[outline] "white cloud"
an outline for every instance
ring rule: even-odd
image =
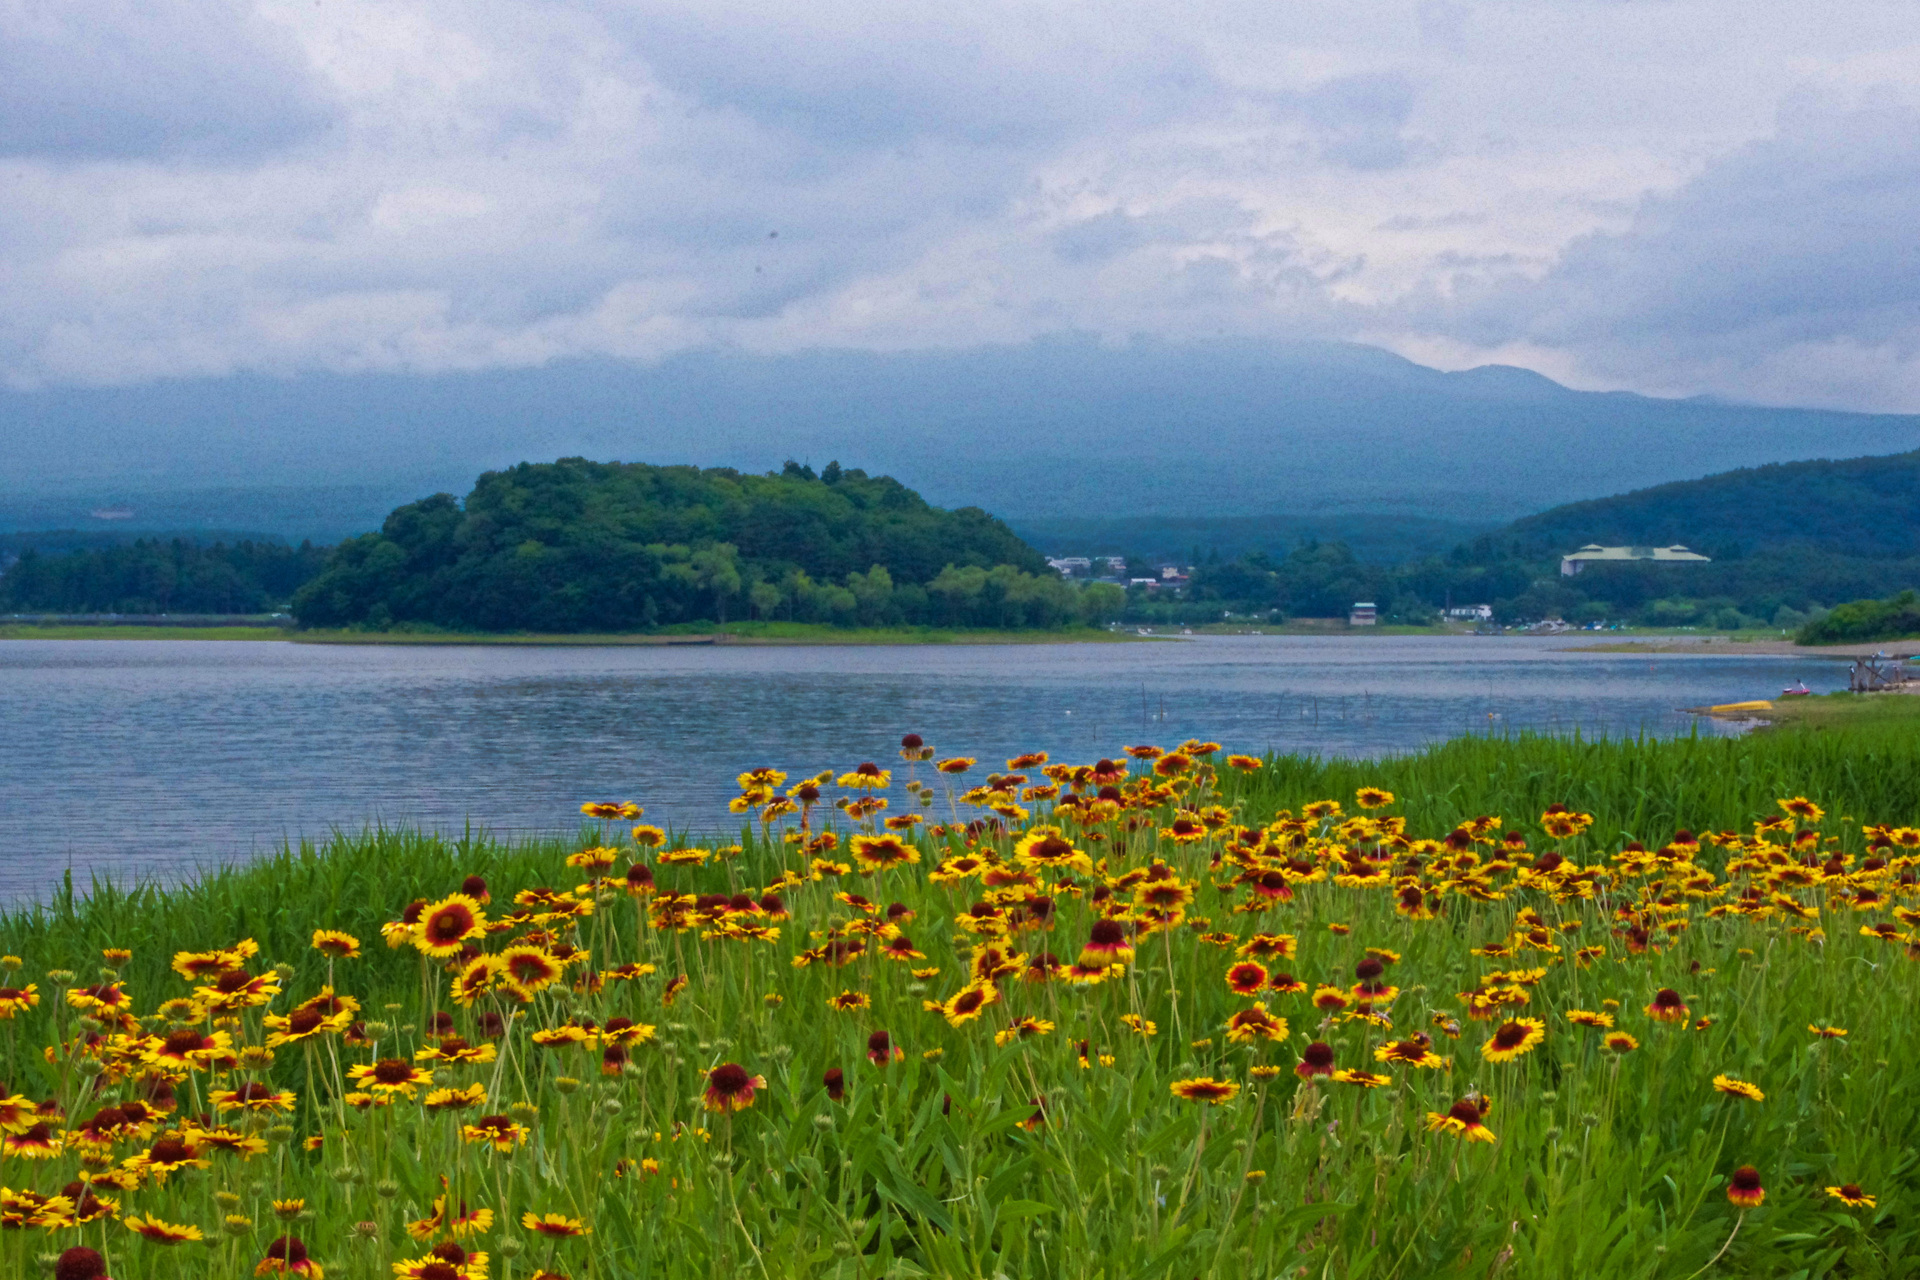
[[[1870,0],[1836,11],[1785,3],[1442,0],[1072,4],[770,4],[760,0],[315,0],[91,6],[86,26],[28,0],[0,0],[0,376],[14,383],[120,381],[239,370],[475,368],[597,353],[643,358],[713,342],[771,349],[846,344],[892,349],[1016,340],[1051,331],[1356,337],[1451,366],[1506,357],[1583,385],[1920,410],[1910,229],[1920,186],[1912,139],[1920,70],[1905,2]]]

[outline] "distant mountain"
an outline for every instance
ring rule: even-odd
[[[107,388],[0,391],[0,512],[52,496],[81,512],[120,502],[139,512],[166,495],[198,494],[206,522],[306,536],[341,531],[324,512],[277,520],[270,490],[461,491],[476,471],[569,454],[765,471],[791,457],[818,467],[833,459],[895,476],[942,506],[977,504],[1016,524],[1043,518],[1381,514],[1494,524],[1554,505],[1742,466],[1920,447],[1920,417],[1854,414],[1573,391],[1529,371],[1497,366],[1447,374],[1368,346],[1240,341],[1110,344],[1069,336],[1007,347],[897,353],[826,350],[774,356],[709,349],[645,365],[603,360],[474,373],[240,376]],[[353,520],[370,529],[393,501],[355,503]],[[170,528],[202,523],[168,515]]]
[[[1890,455],[1788,463],[1743,469],[1558,507],[1518,520],[1494,537],[1532,549],[1569,551],[1586,543],[1641,545],[1683,544],[1710,553],[1749,553],[1769,548],[1803,546],[1859,557],[1920,555],[1920,451]]]

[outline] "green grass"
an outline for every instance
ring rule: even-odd
[[[287,628],[266,626],[186,627],[132,625],[122,626],[96,625],[42,625],[13,624],[0,626],[0,640],[157,640],[284,641],[292,636]]]
[[[1358,1021],[1324,1023],[1302,996],[1264,996],[1292,1030],[1281,1043],[1230,1046],[1223,1023],[1250,1004],[1224,985],[1231,954],[1185,927],[1146,939],[1124,978],[1087,988],[1009,980],[985,1018],[955,1028],[920,1004],[959,991],[973,940],[954,919],[987,892],[977,880],[944,889],[923,875],[955,842],[921,842],[918,867],[807,883],[784,894],[792,916],[773,945],[638,928],[634,906],[616,894],[578,928],[598,967],[633,959],[658,966],[648,980],[575,993],[552,987],[527,1008],[530,1026],[623,1014],[659,1028],[625,1075],[603,1078],[587,1051],[532,1049],[516,1031],[510,1068],[482,1071],[494,1109],[524,1101],[535,1138],[511,1158],[489,1159],[456,1139],[457,1122],[410,1106],[338,1117],[331,1055],[365,1062],[367,1049],[281,1050],[270,1078],[299,1095],[291,1132],[328,1134],[320,1155],[289,1146],[124,1196],[132,1209],[206,1227],[217,1243],[168,1252],[101,1227],[119,1280],[248,1273],[278,1231],[263,1197],[303,1195],[309,1217],[293,1224],[333,1279],[380,1276],[423,1251],[402,1233],[449,1176],[461,1198],[496,1210],[492,1275],[530,1276],[535,1263],[578,1276],[1257,1277],[1648,1277],[1907,1276],[1920,1266],[1920,1115],[1905,1099],[1920,1083],[1905,1027],[1920,965],[1858,927],[1892,917],[1834,901],[1843,885],[1789,890],[1812,919],[1708,918],[1714,898],[1673,897],[1693,923],[1638,956],[1613,931],[1620,908],[1644,908],[1660,892],[1629,876],[1565,901],[1499,875],[1506,897],[1481,902],[1451,891],[1437,920],[1409,920],[1388,890],[1313,882],[1267,914],[1236,914],[1211,844],[1176,846],[1155,836],[1153,824],[1085,847],[1118,869],[1162,858],[1199,892],[1191,911],[1239,939],[1261,929],[1296,935],[1299,955],[1273,967],[1345,987],[1366,946],[1397,951],[1393,1036],[1429,1029],[1450,1069],[1404,1071],[1372,1060],[1388,1033]],[[498,913],[517,889],[579,884],[564,855],[603,836],[591,827],[575,839],[508,843],[381,830],[352,833],[173,887],[64,886],[46,905],[0,916],[0,950],[20,956],[49,999],[5,1026],[8,1078],[35,1098],[56,1093],[81,1117],[80,1072],[43,1060],[38,1048],[74,1026],[49,969],[93,975],[106,945],[134,950],[123,976],[140,1012],[189,989],[167,966],[173,953],[256,939],[262,965],[285,963],[287,1000],[311,996],[328,974],[307,940],[314,927],[346,928],[370,945],[334,976],[410,1055],[429,1005],[468,1025],[473,1012],[422,996],[447,980],[378,936],[404,905],[485,875]],[[1499,814],[1545,849],[1536,815],[1558,801],[1595,819],[1564,851],[1574,862],[1602,866],[1627,838],[1657,847],[1676,829],[1741,829],[1785,795],[1812,795],[1842,851],[1862,853],[1861,822],[1920,824],[1920,737],[1902,723],[1873,720],[1836,732],[1787,728],[1740,738],[1596,743],[1537,737],[1461,740],[1374,764],[1284,757],[1245,777],[1222,770],[1219,799],[1250,820],[1373,784],[1395,792],[1410,835],[1440,837],[1476,814]],[[913,909],[906,933],[941,974],[917,984],[902,965],[866,957],[844,968],[789,963],[812,936],[855,915],[832,895],[845,889]],[[1522,1012],[1546,1021],[1547,1042],[1512,1064],[1479,1055],[1490,1024],[1465,1019],[1460,995],[1494,968],[1546,968]],[[757,891],[803,858],[747,829],[740,854],[696,868],[655,865],[662,886],[689,892]],[[1089,931],[1089,899],[1057,888],[1054,928],[1015,934],[1013,949],[1072,958]],[[727,1118],[699,1108],[705,1069],[729,1060],[768,1080],[752,1108]],[[1301,1084],[1291,1069],[1309,1038],[1331,1043],[1341,1065],[1391,1074],[1386,1089]],[[1426,1132],[1426,1117],[1475,1089],[1492,1097],[1493,1145]],[[1607,1002],[1642,1049],[1615,1059],[1563,1014]],[[516,1224],[527,1207],[579,1214],[595,1234],[549,1250]],[[1524,907],[1563,929],[1510,959],[1475,958],[1467,950],[1509,938]],[[1168,1082],[1197,1075],[1241,1083],[1241,1096],[1217,1109],[1174,1099]],[[1655,1024],[1639,1011],[1663,985],[1683,993],[1703,1029]],[[1726,1177],[1741,1163],[1761,1170],[1767,1202],[1744,1217],[1725,1199]],[[5,1232],[0,1272],[25,1275],[48,1236]],[[45,1169],[7,1161],[7,1186],[52,1187],[73,1175],[66,1157]],[[1055,1031],[999,1048],[992,1035],[1018,1013],[1055,1023]],[[1819,1189],[1855,1181],[1880,1197],[1877,1210],[1843,1210]],[[232,1191],[250,1225],[221,1239],[214,1191]],[[1767,1101],[1752,1104],[1712,1090],[1717,1072],[1759,1084]],[[882,1070],[863,1056],[876,1027],[907,1055]],[[845,989],[870,995],[870,1011],[832,1012],[826,998]],[[847,1098],[831,1103],[820,1085],[828,1066],[846,1072]],[[659,983],[682,972],[691,984],[666,1008]],[[1128,1011],[1159,1024],[1150,1040],[1120,1025]],[[1584,944],[1608,948],[1591,967],[1566,962]],[[1459,1019],[1458,1041],[1431,1027],[1436,1011]],[[1823,1042],[1805,1028],[1832,1022],[1852,1034]],[[246,1014],[235,1038],[258,1039],[257,1013]],[[1260,1061],[1283,1068],[1266,1084],[1248,1074]],[[1719,874],[1724,856],[1708,847],[1698,862]]]
[[[1769,733],[1790,728],[1816,732],[1840,731],[1849,734],[1865,728],[1910,733],[1920,729],[1920,697],[1895,693],[1860,694],[1840,692],[1834,694],[1771,700],[1771,710],[1753,713],[1766,723]]]

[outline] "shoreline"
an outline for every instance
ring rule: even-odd
[[[1886,691],[1863,694],[1842,692],[1789,699],[1764,699],[1683,709],[1686,713],[1722,722],[1754,725],[1756,731],[1798,728],[1814,731],[1841,730],[1874,724],[1908,726],[1920,720],[1920,688],[1904,687]]]
[[[300,644],[395,646],[579,647],[715,647],[1089,644],[1163,642],[1226,636],[1256,636],[1359,640],[1394,638],[1458,639],[1474,633],[1457,630],[1391,627],[1357,629],[1295,623],[1255,628],[1216,624],[1187,628],[1019,630],[916,627],[836,628],[824,624],[756,623],[723,630],[640,633],[529,633],[373,632],[301,629],[275,625],[229,625],[213,626],[88,623],[0,623],[0,641],[23,640],[282,642]],[[1587,641],[1578,633],[1532,637],[1518,632],[1480,637],[1492,641],[1517,638],[1562,640],[1556,651],[1619,656],[1650,655],[1708,658],[1741,657],[1798,657],[1834,661],[1855,660],[1884,653],[1896,657],[1920,657],[1920,640],[1801,647],[1786,639],[1761,639],[1729,634],[1674,634]]]
[[[1661,636],[1602,643],[1571,645],[1567,651],[1615,654],[1654,654],[1700,657],[1761,656],[1803,657],[1836,660],[1855,660],[1883,653],[1896,658],[1920,655],[1920,641],[1908,640],[1813,646],[1798,645],[1790,640],[1752,639],[1724,636]]]
[[[1015,631],[924,628],[861,628],[840,630],[811,624],[779,624],[776,629],[752,632],[628,633],[438,633],[302,631],[279,627],[118,626],[70,624],[46,626],[20,625],[0,626],[0,641],[17,640],[280,642],[298,644],[368,646],[600,647],[717,647],[973,645],[1135,643],[1176,638],[1092,629]]]

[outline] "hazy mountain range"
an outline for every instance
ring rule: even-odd
[[[120,507],[133,512],[118,528],[244,528],[321,539],[374,527],[396,503],[437,490],[465,493],[480,470],[561,456],[772,470],[789,457],[893,475],[942,506],[978,504],[1024,528],[1135,518],[1285,516],[1288,528],[1349,526],[1354,516],[1431,520],[1423,535],[1442,538],[1566,503],[1741,467],[1806,458],[1885,454],[1920,447],[1920,416],[1862,414],[1575,391],[1526,370],[1501,366],[1442,373],[1376,348],[1343,344],[1099,342],[1061,338],[1011,347],[904,353],[823,351],[771,356],[716,350],[643,365],[596,361],[464,374],[255,376],[0,392],[0,528],[103,527],[89,512]]]

